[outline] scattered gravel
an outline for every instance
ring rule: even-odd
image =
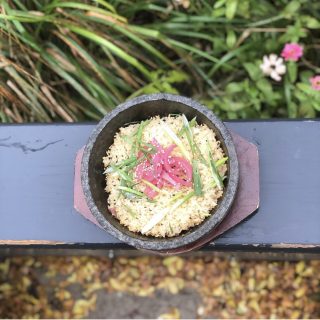
[[[239,261],[233,258],[229,259],[215,257],[193,258],[170,257],[166,258],[152,257],[126,258],[68,257],[13,257],[0,260],[0,318],[81,318],[86,317],[129,318],[133,317],[168,318],[193,317],[204,318],[320,318],[320,261],[281,262],[249,261]]]

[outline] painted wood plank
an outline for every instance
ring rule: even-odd
[[[81,217],[73,208],[73,167],[76,151],[84,145],[95,124],[71,124],[33,125],[0,125],[0,245],[7,246],[27,245],[44,247],[54,245],[58,247],[124,249],[128,247]],[[261,201],[259,210],[253,217],[226,233],[201,250],[251,250],[255,251],[266,250],[301,251],[320,252],[320,120],[314,120],[278,121],[241,121],[227,122],[227,126],[250,141],[258,145],[260,156]]]

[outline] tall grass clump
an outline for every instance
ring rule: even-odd
[[[320,2],[316,0],[281,0],[277,1],[249,0],[179,0],[166,1],[120,0],[63,1],[59,0],[2,0],[0,6],[0,103],[0,122],[51,121],[79,121],[88,119],[97,120],[121,102],[129,98],[145,93],[166,92],[185,95],[198,99],[224,118],[315,117],[320,110],[320,94],[310,86],[310,78],[320,73]],[[280,83],[264,76],[259,67],[265,54],[275,53],[279,54],[285,44],[292,42],[300,43],[304,48],[304,56],[296,63],[288,62],[287,73]]]

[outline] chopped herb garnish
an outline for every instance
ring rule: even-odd
[[[129,193],[133,194],[139,197],[145,197],[145,193],[144,195],[143,193],[136,190],[132,189],[128,187],[123,186],[119,186],[118,189],[126,192]]]
[[[184,156],[188,159],[190,159],[190,157],[182,142],[178,136],[174,133],[168,125],[163,122],[163,126],[164,130],[168,137],[170,137],[173,142],[179,147]]]
[[[126,205],[124,205],[125,208],[133,218],[136,218],[137,216],[136,212],[134,212],[131,208]]]
[[[125,198],[132,200],[130,199],[133,199],[137,198],[137,196],[131,193],[126,192],[120,189],[119,198],[122,194]],[[129,187],[127,181],[121,178],[120,182],[120,186],[123,187]]]
[[[173,203],[174,202],[178,199],[182,197],[185,193],[185,191],[182,191],[176,194],[176,195],[171,198],[169,204]]]
[[[198,164],[197,160],[193,160],[192,162],[193,174],[193,185],[195,193],[195,195],[199,196],[203,194],[202,190],[202,186],[200,174],[199,173]]]
[[[113,168],[110,166],[108,166],[103,173],[106,174],[114,172]]]
[[[150,182],[144,179],[141,179],[141,181],[155,191],[159,193],[160,193],[163,191],[160,189]]]
[[[125,135],[120,135],[121,139],[125,141],[125,142],[132,143],[135,138],[135,135],[129,135],[131,136]]]
[[[120,168],[124,166],[126,166],[136,161],[138,159],[134,156],[132,157],[131,157],[115,165],[116,167]]]
[[[140,151],[144,154],[146,155],[153,154],[157,152],[157,150],[155,146],[149,143],[144,143],[142,144],[141,142],[141,146],[139,150]]]
[[[187,139],[192,151],[193,157],[194,158],[199,158],[202,163],[207,166],[208,166],[208,164],[201,152],[199,146],[195,143],[193,135],[191,128],[196,124],[196,117],[194,117],[189,123],[185,115],[184,114],[182,115],[183,121],[183,128],[181,129],[184,129],[182,133],[186,133],[186,135]]]
[[[194,117],[189,123],[190,128],[194,127],[197,123],[196,122],[196,117]],[[184,124],[180,130],[177,135],[180,137],[185,133],[185,127]]]
[[[205,159],[205,158],[202,154],[200,149],[197,144],[195,144],[196,152],[201,162],[202,163],[208,167],[208,163]]]
[[[225,163],[228,159],[228,157],[223,157],[225,158],[222,158],[216,161],[215,164],[216,168],[217,168],[222,165],[225,164]]]
[[[118,174],[121,178],[129,182],[132,182],[133,184],[133,179],[124,171],[117,167],[113,165],[111,165],[112,170],[114,170],[111,172],[114,172]]]
[[[223,189],[223,182],[217,170],[214,159],[213,158],[212,154],[210,150],[210,146],[208,143],[208,153],[210,166],[213,179],[216,183],[219,189]]]
[[[168,208],[164,208],[153,216],[146,225],[142,228],[141,233],[144,234],[151,230],[154,226],[160,222],[169,212],[173,212],[174,211],[178,208],[184,203],[190,199],[191,197],[195,195],[195,192],[193,191],[188,194],[182,199],[177,201],[173,206]]]
[[[137,162],[137,158],[134,156],[131,157],[121,162],[114,165],[112,165],[108,166],[104,172],[105,173],[110,173],[115,172],[115,168],[122,168],[123,171],[127,171],[126,168],[123,168],[124,167],[128,166],[129,165]]]
[[[188,121],[185,115],[183,113],[182,117],[183,121],[183,125],[185,129],[186,136],[192,152],[194,158],[195,152],[195,144],[193,139],[193,135]]]
[[[141,146],[142,140],[142,136],[144,128],[149,124],[150,120],[145,120],[147,121],[142,121],[139,126],[137,133],[135,146],[136,150],[139,150]]]

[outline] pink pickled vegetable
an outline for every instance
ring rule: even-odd
[[[182,186],[192,186],[192,167],[188,160],[181,157],[170,155],[176,146],[175,143],[164,149],[155,138],[150,142],[156,149],[155,153],[147,156],[146,160],[145,160],[136,167],[135,176],[137,180],[144,180],[152,184],[161,190],[164,186],[174,187],[176,190]],[[159,192],[147,185],[144,192],[150,199],[153,199]],[[143,152],[139,151],[138,158],[143,157]]]
[[[169,172],[163,171],[162,176],[161,174],[162,179],[169,183],[170,184],[175,187],[178,186],[178,187],[180,186],[179,183],[174,180],[168,173]]]

